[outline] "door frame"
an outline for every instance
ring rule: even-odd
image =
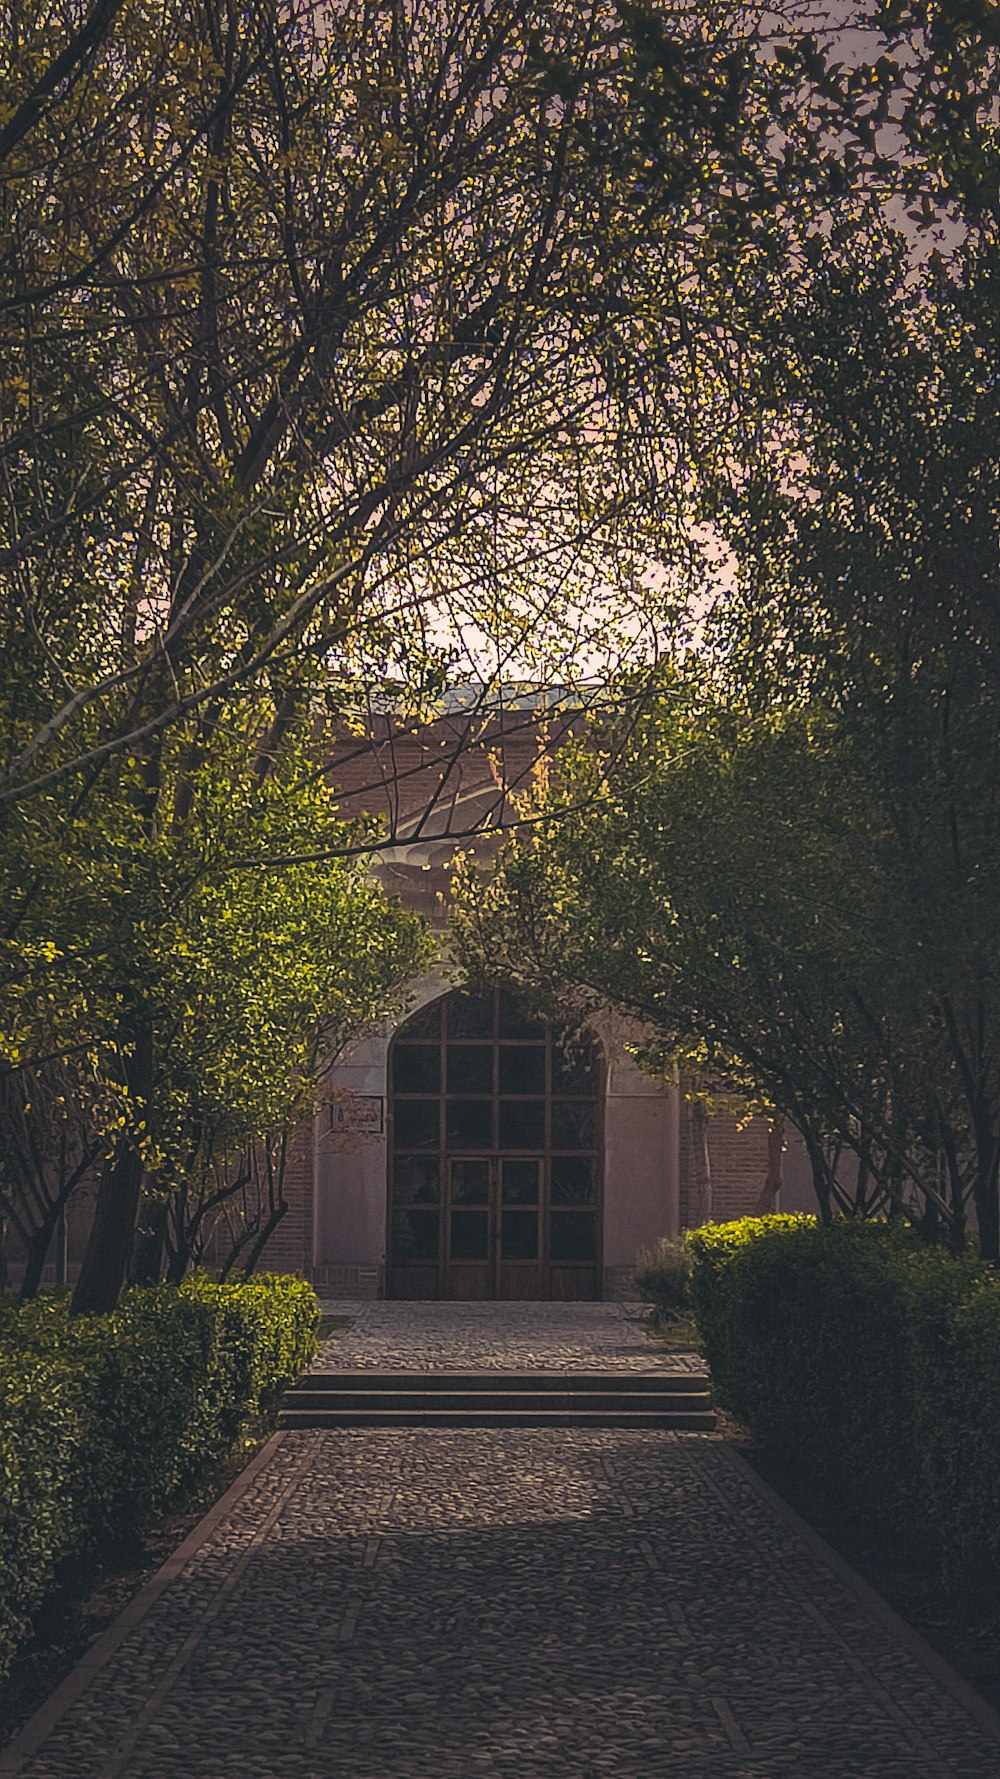
[[[596,1062],[596,1093],[581,1095],[554,1092],[552,1063],[555,1039],[550,1022],[544,1022],[546,1051],[545,1140],[523,1150],[501,1147],[498,1142],[499,1058],[505,1045],[541,1041],[503,1036],[500,1020],[500,989],[494,989],[493,1035],[458,1039],[448,1031],[448,1005],[456,999],[473,999],[454,989],[417,1008],[393,1033],[387,1058],[386,1268],[385,1295],[396,1298],[436,1298],[453,1300],[451,1272],[454,1265],[483,1266],[483,1262],[451,1262],[451,1165],[456,1161],[484,1160],[491,1166],[487,1208],[490,1221],[485,1279],[486,1297],[474,1293],[473,1300],[500,1301],[517,1296],[542,1301],[603,1298],[604,1194],[604,1158],[607,1063],[602,1042],[591,1030]],[[439,1177],[437,1257],[414,1261],[394,1254],[393,1236],[395,1165],[395,1098],[413,1099],[413,1092],[396,1095],[393,1062],[396,1045],[410,1042],[438,1050],[440,1059],[437,1093],[417,1091],[439,1105],[437,1148],[423,1147],[427,1160],[437,1157]],[[568,1098],[593,1104],[595,1115],[594,1146],[572,1153],[592,1159],[594,1174],[594,1256],[587,1260],[551,1260],[551,1227],[553,1216],[565,1215],[567,1207],[553,1211],[551,1200],[552,1156],[570,1152],[565,1145],[553,1146],[550,1130],[552,1102]],[[492,1097],[494,1108],[494,1142],[488,1148],[471,1144],[449,1149],[446,1132],[446,1055],[449,1042],[491,1043],[496,1061]],[[539,1160],[538,1255],[534,1262],[502,1261],[499,1251],[501,1237],[500,1170],[504,1160]],[[429,1017],[437,1009],[436,1030],[428,1031]]]

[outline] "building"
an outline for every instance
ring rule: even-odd
[[[480,999],[467,995],[443,970],[413,985],[413,1008],[398,1026],[384,1025],[343,1053],[323,1084],[321,1109],[311,1125],[297,1133],[286,1188],[291,1208],[268,1249],[267,1264],[300,1268],[332,1294],[352,1296],[591,1299],[629,1295],[637,1250],[698,1220],[695,1211],[692,1119],[681,1082],[652,1079],[638,1068],[627,1047],[637,1034],[608,1011],[586,1034],[565,1033],[531,1019],[505,991]],[[408,725],[388,710],[371,714],[363,736],[338,741],[329,764],[350,813],[365,809],[384,817],[392,840],[377,869],[386,886],[446,932],[450,864],[459,845],[487,855],[515,809],[512,800],[581,721],[580,705],[515,692],[490,710],[460,696],[431,721]],[[767,1175],[767,1132],[762,1122],[717,1114],[708,1124],[713,1216],[723,1219],[748,1213],[756,1206]]]
[[[319,1111],[290,1136],[284,1176],[285,1211],[262,1255],[268,1269],[301,1272],[329,1294],[344,1296],[589,1299],[628,1296],[638,1249],[701,1221],[691,1109],[681,1081],[651,1078],[637,1067],[628,1047],[638,1034],[608,1010],[584,1034],[559,1031],[531,1019],[505,991],[480,1000],[465,993],[442,966],[412,987],[410,1012],[396,1025],[385,1023],[346,1049],[321,1085]],[[450,869],[459,846],[487,858],[517,811],[516,799],[585,719],[585,700],[509,690],[491,707],[460,691],[430,721],[406,722],[386,703],[334,737],[327,762],[347,815],[368,811],[384,819],[389,838],[376,867],[386,888],[437,926],[446,953]],[[753,1211],[769,1171],[767,1131],[762,1122],[717,1113],[707,1122],[713,1217],[723,1220]],[[76,1278],[92,1215],[92,1183],[75,1195],[52,1243],[46,1281]],[[795,1139],[786,1158],[784,1208],[812,1208],[808,1166]],[[15,1284],[24,1264],[8,1235],[8,1279]]]

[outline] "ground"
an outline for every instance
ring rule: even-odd
[[[0,1773],[38,1779],[408,1779],[599,1779],[905,1779],[993,1779],[1000,1762],[1000,1722],[969,1709],[960,1685],[870,1601],[773,1500],[726,1439],[666,1432],[553,1430],[329,1431],[281,1434],[113,1637],[67,1683],[63,1696],[0,1761]],[[368,1306],[329,1349],[335,1364],[420,1366],[650,1363],[644,1332],[616,1306],[474,1306]]]

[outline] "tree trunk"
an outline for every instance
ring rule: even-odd
[[[961,1253],[965,1251],[967,1218],[965,1189],[955,1143],[951,1130],[946,1128],[942,1134],[942,1144],[947,1173],[948,1193],[950,1210],[949,1243],[952,1252]]]
[[[994,1165],[983,1173],[978,1171],[974,1191],[974,1199],[978,1226],[980,1255],[983,1260],[995,1265],[1000,1265],[1000,1178],[997,1166]]]
[[[813,1188],[817,1198],[822,1223],[828,1227],[833,1220],[831,1180],[829,1167],[821,1145],[805,1128],[800,1131],[805,1143],[811,1166]]]
[[[125,1130],[103,1168],[96,1201],[94,1218],[71,1306],[72,1315],[109,1313],[116,1308],[131,1257],[141,1193],[143,1166],[140,1148],[132,1130]],[[151,1096],[153,1064],[153,1031],[149,1018],[139,1017],[134,1024],[131,1048],[126,1052],[123,1074],[133,1121],[144,1123]]]
[[[709,1114],[702,1100],[694,1099],[691,1104],[695,1227],[708,1222],[712,1216],[712,1181],[708,1134]]]
[[[139,1285],[154,1285],[160,1280],[163,1262],[168,1203],[167,1199],[146,1197],[141,1205],[133,1246],[129,1271],[130,1282]]]
[[[34,1230],[26,1246],[26,1264],[18,1294],[20,1302],[25,1303],[35,1298],[38,1293],[46,1260],[56,1226],[60,1218],[60,1209],[57,1205],[43,1223]]]
[[[769,1122],[768,1137],[768,1160],[766,1177],[760,1194],[755,1204],[753,1214],[757,1216],[773,1215],[777,1209],[778,1197],[783,1181],[784,1121],[782,1114],[775,1112]]]
[[[287,1202],[281,1202],[272,1211],[266,1223],[258,1236],[242,1269],[242,1278],[249,1279],[256,1268],[272,1235],[289,1209]],[[221,1276],[225,1279],[228,1275],[228,1266]]]

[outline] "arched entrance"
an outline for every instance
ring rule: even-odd
[[[595,1039],[567,1043],[551,1025],[528,1018],[511,996],[499,990],[481,999],[456,991],[414,1014],[396,1033],[389,1054],[389,1215],[388,1296],[397,1298],[594,1300],[600,1296],[602,1059]]]

